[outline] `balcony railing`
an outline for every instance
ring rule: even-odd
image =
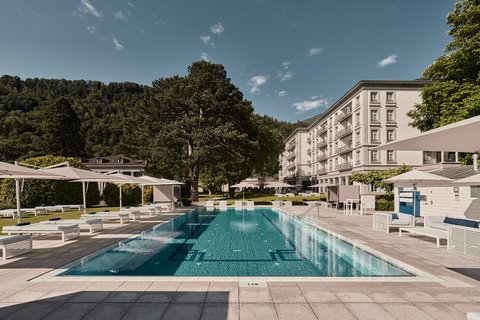
[[[349,152],[353,149],[351,145],[347,145],[345,146],[339,147],[337,150],[339,155],[340,154],[341,154]]]
[[[371,140],[370,143],[372,145],[379,145],[380,143],[380,141],[378,140]]]
[[[347,111],[337,117],[338,121],[339,122],[340,122],[349,117],[352,115],[352,111],[353,110],[349,109]]]
[[[292,152],[292,153],[287,154],[286,159],[289,160],[296,157],[296,153]]]
[[[388,120],[387,118],[386,125],[395,125],[398,123],[394,120]]]
[[[308,148],[307,150],[307,154],[310,155],[311,155],[311,148]]]
[[[350,170],[353,166],[351,162],[346,162],[348,163],[343,163],[338,165],[338,169],[339,171],[343,171]]]
[[[291,150],[291,149],[295,148],[296,144],[296,142],[292,142],[287,145],[287,150]]]
[[[307,143],[310,144],[311,144],[311,137],[308,137],[307,139]]]
[[[322,161],[328,158],[329,157],[325,154],[321,154],[323,155],[319,155],[317,158],[317,161]]]
[[[327,173],[327,170],[325,169],[318,169],[317,171],[317,175],[323,175]]]
[[[296,163],[291,163],[287,165],[287,170],[288,170],[292,169],[296,167]]]
[[[317,134],[317,136],[319,136],[326,132],[328,129],[325,125],[325,127],[321,126],[323,127],[320,127],[320,129],[318,129]]]
[[[346,128],[345,128],[340,131],[336,133],[335,138],[341,138],[352,133],[352,127],[350,126]]]
[[[328,145],[328,142],[326,141],[322,142],[321,142],[317,144],[317,149],[320,149]]]

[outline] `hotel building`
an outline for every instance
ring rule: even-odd
[[[426,164],[449,163],[458,163],[457,153],[423,151],[370,150],[372,147],[416,134],[418,130],[408,125],[412,121],[406,114],[417,104],[422,102],[420,90],[426,82],[422,80],[400,81],[362,80],[347,92],[308,127],[295,130],[285,141],[285,150],[279,157],[280,166],[279,179],[302,188],[317,183],[328,185],[347,185],[353,183],[348,179],[353,172],[362,172],[394,168],[402,165],[419,166]],[[370,186],[362,186],[361,192],[374,192]]]

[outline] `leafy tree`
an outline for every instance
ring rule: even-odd
[[[43,127],[44,133],[43,137],[44,143],[44,150],[52,154],[64,156],[79,156],[84,154],[84,141],[80,131],[80,120],[71,106],[71,100],[62,97],[47,105],[44,110],[43,121]]]
[[[255,147],[255,137],[251,134],[253,110],[250,101],[245,100],[239,89],[231,83],[223,66],[203,61],[193,63],[188,69],[188,74],[183,77],[162,78],[153,82],[153,87],[146,90],[144,99],[133,109],[127,122],[125,136],[130,145],[133,145],[132,152],[149,159],[151,165],[158,172],[168,177],[180,178],[187,177],[191,191],[191,196],[194,201],[198,201],[198,189],[200,174],[205,168],[216,168],[220,158],[225,162],[235,161],[240,166],[249,155],[249,151]]]
[[[375,186],[384,190],[388,193],[391,193],[393,189],[393,185],[388,183],[384,182],[384,180],[397,175],[410,171],[412,169],[408,166],[404,165],[403,166],[396,168],[385,170],[373,170],[366,172],[355,172],[351,174],[350,180],[356,182],[362,183],[363,184]]]
[[[428,130],[480,114],[480,0],[463,0],[456,3],[454,11],[448,14],[446,23],[452,27],[448,34],[452,37],[452,41],[446,46],[445,54],[435,60],[424,72],[424,77],[432,81],[425,85],[422,91],[423,103],[417,105],[408,114],[413,120],[411,124],[422,131]]]

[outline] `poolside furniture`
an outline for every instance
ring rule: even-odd
[[[318,201],[304,201],[303,204],[309,206],[309,207],[314,206],[316,206],[318,203]]]
[[[227,208],[227,201],[225,200],[220,200],[219,203],[219,208]]]
[[[3,227],[3,233],[7,233],[8,235],[15,234],[29,234],[33,235],[38,234],[60,234],[62,237],[62,241],[73,239],[79,237],[79,228],[78,224],[60,224],[56,225],[52,224],[36,223],[37,224],[32,224],[9,226]]]
[[[15,218],[17,214],[17,209],[2,209],[4,210],[0,210],[0,215],[1,217],[10,218]],[[21,209],[20,212],[21,212],[21,216],[25,216],[25,212],[26,213],[24,209]]]
[[[274,207],[278,207],[282,205],[282,202],[277,200],[273,200],[275,201],[271,201],[272,206]]]
[[[120,224],[128,223],[130,219],[130,212],[128,211],[116,211],[112,212],[101,212],[86,214],[82,214],[80,218],[91,219],[101,218],[103,221],[118,220],[120,221]]]
[[[7,236],[3,235],[0,235],[0,248],[2,252],[2,256],[3,260],[16,256],[24,254],[32,251],[32,244],[31,235],[11,235]]]
[[[78,205],[68,205],[69,209],[71,210],[76,209],[76,211],[80,211],[84,209],[84,206],[80,204]]]
[[[391,229],[403,227],[405,228],[413,226],[413,220],[411,215],[400,213],[381,213],[377,212],[373,214],[373,229],[383,231],[389,233]]]
[[[235,200],[234,205],[235,209],[237,210],[241,210],[243,206],[243,202],[239,200]]]
[[[26,208],[21,210],[25,210],[26,213],[32,213],[35,215],[33,216],[43,215],[47,213],[47,212],[48,211],[41,207],[37,207],[33,208]]]
[[[206,207],[214,207],[214,201],[210,200],[207,200],[206,203]]]
[[[250,200],[249,199],[246,203],[246,208],[249,209],[254,209],[254,201]]]
[[[403,232],[407,232],[414,235],[419,235],[429,237],[436,239],[436,246],[440,248],[440,240],[443,239],[447,240],[447,247],[448,245],[448,236],[447,231],[442,230],[423,227],[400,227],[399,230],[399,236],[401,236]]]
[[[442,216],[425,216],[424,225],[429,228],[439,230],[446,232],[448,236],[447,249],[452,252],[461,254],[476,258],[480,258],[480,236],[479,221],[467,219]]]
[[[292,201],[283,201],[283,206],[290,207],[294,206],[293,205]]]
[[[293,193],[286,193],[286,196],[289,197],[295,197],[295,194]]]
[[[467,312],[466,317],[467,315],[467,320],[480,320],[480,312]]]
[[[346,215],[352,215],[355,213],[357,213],[356,214],[360,212],[359,208],[360,206],[360,199],[345,199],[347,200],[343,202],[343,213]],[[354,208],[355,206],[355,210],[356,212],[354,212]]]
[[[60,225],[65,224],[76,224],[79,226],[80,230],[84,229],[88,230],[91,235],[95,232],[103,230],[103,220],[101,219],[69,219],[63,220],[59,219],[61,220],[57,220],[43,221],[39,223],[46,224]]]

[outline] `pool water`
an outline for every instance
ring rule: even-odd
[[[121,243],[117,246],[95,256],[83,259],[60,275],[167,276],[283,276],[298,277],[305,276],[338,277],[411,276],[411,274],[354,246],[287,214],[268,208],[256,208],[252,211],[232,209],[208,211],[202,208],[193,210],[166,223],[144,232],[138,237]]]

